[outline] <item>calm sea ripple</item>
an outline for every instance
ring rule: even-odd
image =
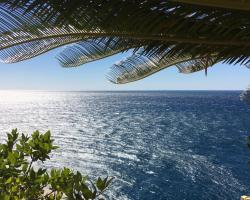
[[[196,91],[190,92],[106,92],[49,92],[27,91],[0,91],[0,140],[4,139],[5,133],[13,128],[18,128],[21,132],[30,133],[37,129],[42,131],[51,130],[56,144],[61,147],[53,154],[51,161],[46,162],[47,167],[58,167],[67,166],[93,177],[104,174],[117,177],[109,192],[110,199],[142,199],[148,200],[197,199],[212,200],[239,199],[242,194],[250,194],[250,151],[246,145],[246,136],[250,135],[250,109],[238,99],[240,92],[219,91],[215,92]]]

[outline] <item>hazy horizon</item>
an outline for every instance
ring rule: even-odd
[[[34,89],[0,89],[0,92],[11,91],[9,92],[15,91],[20,92],[24,91],[23,92],[27,91],[27,92],[31,91],[29,92],[44,92],[42,91],[47,92],[161,92],[159,91],[165,92],[169,92],[180,91],[178,92],[185,91],[191,91],[189,92],[196,91],[216,91],[214,92],[219,91],[217,92],[222,91],[243,91],[239,89],[237,90],[225,90],[227,89],[222,90],[218,89],[219,90],[213,89],[203,89],[205,90],[199,89],[195,89],[191,90],[188,89],[184,90],[180,89],[172,90],[171,89],[167,90],[162,89],[158,90],[157,89],[151,90],[142,90],[144,89],[138,90],[131,90],[127,89],[121,90],[52,90]]]

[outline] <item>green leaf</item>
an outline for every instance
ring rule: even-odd
[[[18,191],[18,186],[16,185],[12,187],[11,186],[11,191],[14,193]]]
[[[0,195],[1,199],[6,200],[10,200],[10,196],[5,194],[1,197]]]
[[[92,191],[88,188],[89,187],[84,184],[82,184],[82,188],[81,191],[84,197],[84,198],[88,200],[88,199],[92,199],[94,195],[94,193],[92,193]]]
[[[15,153],[9,152],[8,155],[8,160],[12,163],[10,164],[15,164],[16,162],[16,158],[14,154]]]
[[[26,163],[22,165],[22,171],[26,172],[28,168],[28,163]]]
[[[36,177],[36,173],[32,167],[30,170],[30,178],[34,180]]]
[[[10,184],[12,182],[13,178],[11,177],[9,177],[5,182],[5,184]]]
[[[51,135],[50,131],[47,131],[43,136],[43,137],[45,141],[49,141],[51,136]]]
[[[101,191],[103,191],[105,188],[105,180],[103,180],[99,177],[97,180],[96,184],[98,189]]]

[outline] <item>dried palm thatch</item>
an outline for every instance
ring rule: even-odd
[[[231,64],[239,64],[249,66],[250,60],[250,0],[241,1],[225,0],[206,0],[202,1],[192,0],[101,0],[46,0],[0,0],[0,59],[7,63],[16,62],[33,57],[62,45],[69,44],[57,57],[63,67],[74,67],[132,49],[134,54],[126,59],[112,66],[108,78],[115,83],[125,83],[138,80],[171,66],[176,66],[181,73],[190,73],[206,69],[220,61]]]

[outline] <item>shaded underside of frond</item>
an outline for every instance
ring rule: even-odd
[[[147,35],[170,35],[175,40],[183,37],[187,39],[193,38],[207,40],[207,41],[216,40],[238,41],[249,39],[249,21],[250,13],[243,11],[213,8],[196,5],[192,5],[180,2],[164,1],[157,0],[151,1],[137,0],[139,1],[109,0],[99,0],[95,1],[89,0],[72,0],[66,1],[50,0],[46,1],[36,0],[29,1],[23,0],[5,0],[13,6],[18,5],[24,7],[23,12],[28,10],[32,13],[42,13],[37,15],[42,20],[48,19],[47,21],[53,24],[59,25],[62,20],[61,26],[72,25],[83,30],[92,31],[98,29],[108,32],[116,31],[119,32],[144,33]],[[55,24],[55,18],[60,21]]]
[[[185,3],[193,5],[197,5],[210,7],[215,8],[220,8],[236,10],[250,11],[250,1],[248,0],[241,1],[229,0],[193,0],[172,0],[170,1],[181,3]]]
[[[242,19],[246,19],[249,14],[246,10],[250,8],[250,4],[249,0],[242,1],[222,0],[206,0],[202,1],[192,0],[167,0],[169,1],[154,0],[150,1],[140,0],[133,1],[129,0],[94,0],[96,1],[88,0],[70,0],[66,1],[56,0],[49,0],[45,1],[41,0],[1,0],[1,2],[6,3],[12,8],[17,8],[21,7],[24,8],[24,12],[29,12],[36,13],[38,17],[46,21],[52,22],[56,24],[64,24],[68,22],[74,25],[79,25],[81,29],[89,22],[91,26],[96,25],[102,29],[109,28],[111,23],[115,28],[119,27],[118,23],[122,25],[126,25],[126,30],[131,23],[130,28],[137,24],[137,26],[133,28],[139,28],[152,22],[155,21],[155,26],[162,26],[161,20],[167,17],[172,16],[177,17],[177,20],[188,16],[194,19],[198,17],[201,20],[205,22],[220,20],[225,20],[230,21],[227,17],[235,16],[240,17],[237,21],[241,23]],[[139,27],[139,22],[143,23]]]

